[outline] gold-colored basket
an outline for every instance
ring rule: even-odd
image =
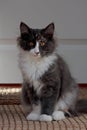
[[[20,104],[20,96],[21,88],[17,88],[5,87],[0,87],[0,104],[4,105],[5,103],[5,105],[10,104],[10,105],[13,104]]]

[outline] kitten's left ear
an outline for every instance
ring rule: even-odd
[[[44,33],[47,35],[52,37],[54,33],[55,27],[54,23],[49,24],[44,30]]]

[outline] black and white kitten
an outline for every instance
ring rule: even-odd
[[[19,40],[18,47],[19,45],[19,64],[22,74],[23,78],[22,97],[22,102],[24,106],[28,113],[27,118],[29,120],[51,121],[54,120],[60,120],[65,118],[65,116],[70,116],[75,110],[78,94],[78,86],[75,81],[71,75],[68,67],[64,60],[57,54],[57,44],[54,38],[54,32],[55,28],[54,23],[49,24],[46,28],[40,29],[33,29],[29,27],[24,23],[20,23],[20,30],[21,34]]]

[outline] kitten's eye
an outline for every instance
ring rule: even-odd
[[[30,42],[29,45],[32,46],[35,44],[32,42]]]
[[[45,44],[45,42],[41,41],[40,44],[42,46],[46,45]]]

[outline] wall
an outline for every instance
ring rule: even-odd
[[[56,25],[56,30],[59,38],[63,38],[64,39],[68,38],[81,39],[86,39],[87,37],[87,0],[0,0],[0,38],[13,38],[17,36],[18,32],[18,28],[20,21],[24,21],[30,25],[31,26],[36,28],[37,27],[42,27],[46,26],[49,22],[54,21]]]
[[[24,21],[29,25],[34,28],[40,28],[45,26],[51,22],[55,22],[56,29],[56,33],[59,39],[59,46],[58,51],[65,59],[68,63],[73,76],[74,76],[77,81],[78,82],[83,83],[87,83],[87,6],[87,0],[36,0],[1,0],[0,3],[0,83],[20,83],[22,80],[21,74],[19,69],[18,68],[17,57],[18,51],[16,45],[16,37],[19,36],[19,27],[20,21]]]
[[[59,40],[59,42],[58,53],[62,55],[67,62],[70,68],[72,74],[79,84],[80,83],[87,83],[87,40]],[[0,46],[0,83],[21,83],[22,81],[22,79],[20,71],[18,67],[18,52],[16,40],[2,40]]]

